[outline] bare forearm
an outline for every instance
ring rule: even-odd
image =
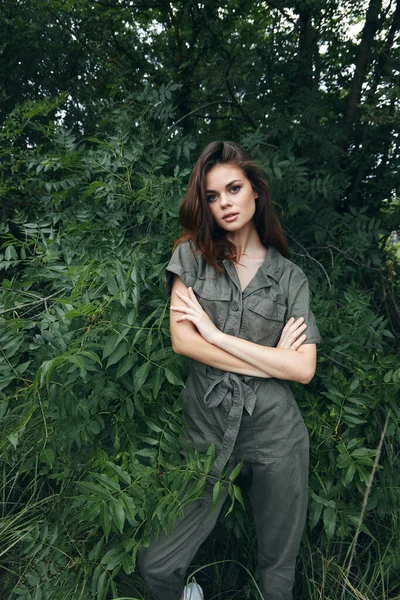
[[[173,341],[173,350],[177,353],[198,361],[212,367],[238,374],[264,378],[269,378],[271,375],[259,368],[251,364],[208,342],[197,332],[192,332],[189,337],[185,336],[185,339],[180,339],[177,335]]]
[[[308,383],[314,375],[315,369],[315,357],[316,353],[314,345],[305,345],[297,351],[287,349],[267,347],[232,336],[226,334],[222,332],[219,332],[212,341],[215,346],[241,360],[252,364],[254,367],[268,372],[271,377],[275,377],[281,379],[297,381],[303,383]]]

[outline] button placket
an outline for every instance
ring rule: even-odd
[[[225,331],[228,335],[238,336],[240,331],[242,307],[243,305],[243,297],[240,284],[236,270],[231,262],[227,260],[223,261],[227,275],[235,286],[236,292],[232,289],[232,296],[230,306],[229,308],[228,325]]]

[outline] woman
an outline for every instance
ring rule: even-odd
[[[316,365],[316,345],[319,335],[309,304],[307,279],[301,269],[287,259],[287,243],[269,197],[269,189],[261,170],[240,147],[230,142],[212,142],[201,154],[191,174],[187,191],[180,209],[180,220],[188,234],[177,245],[167,269],[168,290],[172,289],[170,329],[174,351],[190,358],[191,368],[185,391],[184,415],[189,445],[204,453],[213,441],[216,449],[216,459],[211,474],[209,487],[202,498],[186,507],[183,518],[177,521],[172,538],[162,534],[139,554],[139,567],[149,587],[159,600],[192,599],[203,599],[201,588],[194,582],[184,588],[185,572],[198,548],[213,528],[226,497],[227,489],[221,494],[216,510],[211,511],[212,486],[223,471],[225,476],[243,459],[242,471],[251,474],[250,498],[257,532],[260,587],[264,600],[291,600],[295,562],[306,517],[308,478],[308,433],[286,379],[308,384],[314,374]]]

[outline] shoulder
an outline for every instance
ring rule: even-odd
[[[191,240],[185,240],[180,242],[173,252],[170,260],[166,268],[166,289],[168,296],[171,293],[173,280],[173,276],[176,275],[180,278],[187,287],[192,287],[198,276],[200,265],[200,256]]]
[[[289,259],[282,257],[284,262],[284,268],[283,273],[292,284],[307,278],[307,277],[303,270],[295,263]]]
[[[201,256],[194,243],[190,240],[187,239],[180,242],[179,243],[174,250],[171,257],[170,264],[175,262],[183,264],[185,267],[196,266],[199,261],[200,256]]]
[[[307,279],[306,275],[298,265],[291,260],[283,256],[277,248],[271,246],[268,249],[269,256],[268,267],[268,272],[274,279],[282,284],[287,283],[294,284],[303,279]]]

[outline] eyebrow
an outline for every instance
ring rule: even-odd
[[[231,186],[235,183],[238,182],[242,182],[242,180],[238,179],[236,179],[226,184],[225,188],[229,188]],[[207,188],[206,193],[211,193],[209,192],[215,193],[215,190],[208,189]]]

